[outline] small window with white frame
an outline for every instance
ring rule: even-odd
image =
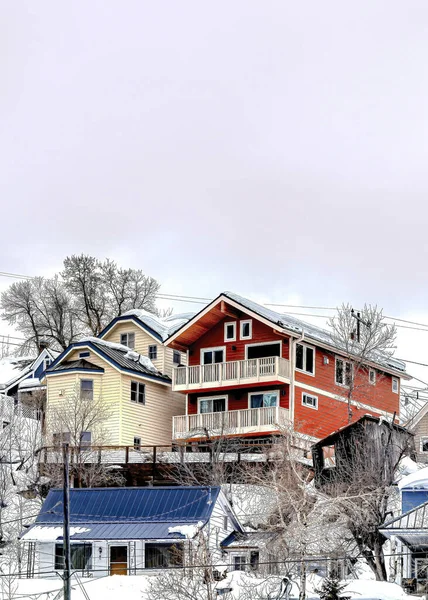
[[[236,341],[236,322],[225,322],[224,325],[224,340],[225,342],[229,342]]]
[[[302,394],[302,405],[316,410],[318,409],[318,397],[304,392]]]
[[[140,382],[135,381],[131,381],[130,399],[133,402],[143,405],[145,404],[145,384]]]
[[[246,570],[247,562],[247,558],[246,554],[232,554],[231,556],[232,570],[237,571],[244,571]]]
[[[376,373],[375,369],[371,369],[370,367],[369,372],[369,382],[371,385],[375,385],[376,383]]]
[[[315,373],[315,348],[311,347],[304,344],[296,344],[296,370],[312,375],[316,374]]]
[[[85,379],[81,379],[80,382],[80,395],[81,399],[88,400],[93,400],[93,380]]]
[[[335,381],[337,385],[348,387],[351,385],[353,373],[352,362],[336,357],[335,372]]]
[[[240,338],[241,340],[246,339],[252,339],[252,320],[243,320],[245,321],[240,321]]]
[[[399,381],[398,379],[393,377],[392,380],[392,392],[395,393],[399,394]]]
[[[122,333],[120,339],[120,343],[125,346],[126,346],[131,349],[134,350],[135,346],[135,333]]]
[[[148,350],[148,358],[151,360],[156,360],[157,358],[157,345],[149,345]]]

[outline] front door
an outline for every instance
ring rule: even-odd
[[[110,546],[110,575],[127,575],[128,567],[128,546]]]

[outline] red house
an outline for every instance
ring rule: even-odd
[[[166,345],[188,354],[188,366],[177,366],[173,372],[173,390],[187,395],[186,415],[173,417],[173,440],[195,440],[204,438],[208,430],[211,437],[220,435],[263,438],[279,432],[281,426],[292,424],[293,430],[318,440],[348,423],[347,380],[352,374],[353,366],[334,344],[329,332],[288,315],[278,313],[230,292],[224,292],[184,325],[166,341]],[[404,362],[384,356],[358,372],[352,404],[352,417],[355,421],[365,414],[382,415],[390,419],[399,414],[400,378],[409,379]]]

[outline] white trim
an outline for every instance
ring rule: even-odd
[[[351,380],[352,380],[354,376],[354,372],[353,365],[352,361],[347,358],[344,358],[340,356],[335,356],[335,362],[334,379],[335,385],[345,388],[349,388],[350,387],[346,382],[346,372],[345,363],[349,363],[351,366]],[[342,383],[338,382],[336,377],[337,373],[337,363],[338,359],[344,363],[343,372],[343,376],[345,383]]]
[[[309,348],[313,350],[313,372],[310,372],[306,370],[297,368],[297,366],[295,366],[295,371],[311,376],[315,377],[316,361],[316,347],[305,343],[303,342],[296,342],[295,347],[295,365],[297,365],[297,346],[300,345],[304,348]],[[306,365],[306,350],[304,353],[304,365]]]
[[[392,388],[392,392],[396,394],[399,394],[400,388],[399,383],[399,379],[395,377],[392,377],[391,384]],[[394,382],[396,385],[396,389],[394,389]]]
[[[208,413],[201,413],[200,410],[200,400],[212,400],[225,399],[225,411],[218,411],[221,412],[227,412],[228,410],[228,394],[218,394],[220,395],[210,396],[198,396],[197,399],[197,414],[210,414]]]
[[[226,346],[219,346],[217,347],[213,347],[201,348],[200,351],[200,365],[204,365],[203,358],[203,353],[206,352],[213,351],[211,352],[222,350],[223,352],[223,360],[220,362],[226,362]],[[218,363],[207,363],[210,364],[220,364]]]
[[[273,340],[275,341],[265,342],[258,342],[260,343],[255,342],[250,344],[246,344],[245,347],[245,360],[251,360],[253,359],[248,359],[248,348],[251,347],[269,345],[279,344],[280,346],[280,351],[279,358],[282,358],[282,340]]]
[[[228,321],[224,323],[224,342],[235,342],[236,340],[237,326],[237,322],[235,321]],[[233,326],[233,337],[231,338],[227,338],[227,330],[228,326]]]
[[[276,389],[277,390],[267,390],[261,389],[260,391],[248,392],[248,409],[251,409],[251,396],[255,395],[266,394],[276,394],[277,396],[277,403],[275,407],[267,407],[270,408],[279,408],[280,404],[280,390]],[[268,408],[263,406],[260,408]]]
[[[424,440],[428,442],[428,436],[421,436],[420,439],[420,448],[419,452],[422,453],[428,453],[428,450],[424,451],[423,448],[423,444]]]
[[[306,392],[302,391],[302,406],[307,407],[305,408],[310,408],[314,410],[318,410],[318,396],[313,395]],[[304,402],[304,398],[306,397],[311,398],[315,400],[315,405],[308,404]]]
[[[296,387],[304,389],[313,392],[322,396],[336,400],[343,403],[348,403],[348,399],[342,396],[328,392],[316,387],[312,386],[296,381],[295,383]],[[364,403],[359,402],[354,400],[350,400],[352,405],[358,407],[375,412],[375,413],[390,417],[394,417],[393,413],[388,412]]]
[[[130,331],[126,332],[120,333],[120,344],[121,344],[128,347],[132,350],[135,350],[135,342],[136,340],[135,331]],[[134,338],[134,343],[133,347],[130,346],[128,342],[129,342],[129,337],[131,334]],[[126,343],[123,343],[122,341],[122,337],[123,337],[126,336]]]
[[[248,320],[244,320],[240,321],[240,340],[248,340],[252,339],[252,319],[246,319]],[[246,325],[244,324],[249,324],[249,332],[250,330],[249,336],[243,336],[243,325]]]
[[[369,368],[368,378],[369,380],[369,384],[372,385],[376,385],[376,378],[377,380],[376,374],[376,370],[371,368]],[[371,374],[374,373],[374,379],[375,380],[371,381]]]

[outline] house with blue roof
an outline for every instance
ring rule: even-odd
[[[221,487],[180,487],[90,488],[70,490],[70,536],[72,569],[84,576],[100,577],[108,575],[128,575],[143,574],[170,567],[184,567],[190,565],[198,546],[203,540],[211,555],[212,564],[225,559],[221,544],[225,540],[230,541],[244,535],[244,531]],[[28,556],[28,578],[43,573],[43,577],[57,577],[64,567],[63,538],[63,490],[51,489],[35,521],[21,536],[21,543],[25,545]],[[252,556],[255,561],[254,547]]]
[[[69,404],[66,400],[77,396],[90,400],[99,399],[109,417],[103,425],[103,436],[101,445],[139,447],[153,445],[170,445],[172,440],[172,416],[184,414],[185,401],[182,395],[173,391],[171,377],[173,365],[186,364],[186,354],[166,347],[164,343],[168,336],[188,320],[190,315],[176,315],[161,319],[143,310],[132,310],[114,319],[101,333],[99,337],[88,337],[72,344],[52,363],[45,373],[43,381],[47,387],[45,442],[47,446],[54,445],[54,441],[60,439],[78,446],[79,440],[71,439],[69,431],[59,431],[57,421],[53,416]],[[100,445],[99,436],[93,428],[79,432],[86,445]]]

